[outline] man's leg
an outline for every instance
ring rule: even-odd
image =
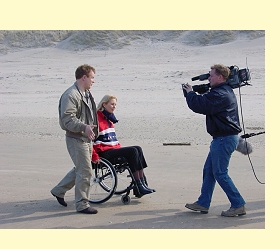
[[[76,175],[75,171],[75,167],[73,168],[72,168],[62,180],[50,191],[52,195],[56,197],[59,203],[64,206],[67,206],[67,204],[64,200],[65,193],[69,190],[72,189],[75,184]],[[66,145],[67,143],[67,138],[66,140]],[[68,148],[68,145],[67,146]]]
[[[62,198],[64,198],[66,192],[72,188],[75,184],[76,173],[75,172],[75,166],[74,168],[70,170],[64,178],[51,190],[51,193],[56,196]]]
[[[207,214],[209,209],[216,181],[213,175],[212,170],[211,148],[211,147],[210,145],[210,151],[206,159],[203,170],[203,181],[201,189],[201,193],[196,203],[188,203],[184,206],[194,211],[199,211],[202,213]]]
[[[212,162],[211,149],[210,147],[210,151],[205,162],[203,172],[203,181],[201,189],[201,194],[198,199],[197,203],[202,206],[208,209],[209,209],[213,193],[215,186],[216,181],[212,172]]]
[[[238,136],[228,136],[224,137],[220,137],[216,139],[213,145],[212,162],[213,168],[213,172],[217,181],[223,190],[226,194],[231,204],[231,208],[237,208],[245,205],[245,202],[228,174],[228,168],[230,159],[233,152],[236,148],[238,143]]]
[[[75,194],[76,210],[81,211],[89,207],[90,207],[89,202],[90,181],[92,174],[92,168],[91,159],[92,147],[91,143],[86,143],[81,140],[67,137],[67,147],[70,155],[76,167],[75,190]]]

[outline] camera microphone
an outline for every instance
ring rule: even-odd
[[[207,74],[203,74],[198,76],[196,76],[190,79],[193,81],[198,80],[202,81],[208,79],[210,75],[208,72]]]
[[[199,76],[198,76],[191,78],[192,82],[193,81],[199,80]]]

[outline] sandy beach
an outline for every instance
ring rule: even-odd
[[[265,229],[265,185],[258,183],[254,176],[248,157],[237,152],[233,154],[229,169],[230,174],[247,203],[247,216],[232,218],[220,217],[221,211],[229,208],[229,202],[221,189],[217,184],[209,213],[205,215],[189,211],[184,207],[187,202],[195,202],[200,192],[203,165],[211,139],[205,128],[205,117],[194,113],[188,109],[181,90],[181,83],[199,84],[207,82],[191,82],[192,77],[208,72],[211,64],[222,63],[229,66],[237,65],[241,68],[249,67],[251,74],[251,86],[241,87],[242,109],[246,133],[265,131],[265,37],[253,39],[240,39],[216,45],[198,46],[166,41],[133,41],[130,45],[119,49],[74,51],[57,47],[29,48],[0,55],[1,72],[0,79],[0,158],[1,188],[0,229],[74,229],[78,228],[119,229]],[[84,62],[96,68],[95,83],[91,90],[97,104],[105,94],[111,93],[117,96],[118,100],[116,115],[119,121],[115,128],[120,142],[123,146],[132,145],[141,145],[149,166],[146,171],[150,185],[158,192],[138,199],[131,196],[130,205],[123,205],[119,196],[114,196],[108,201],[102,204],[93,206],[99,210],[98,214],[90,217],[75,212],[74,189],[68,192],[65,198],[68,204],[67,208],[61,207],[50,194],[50,190],[73,166],[66,149],[64,132],[60,128],[58,122],[58,100],[63,91],[74,83],[74,70]],[[261,182],[265,182],[265,134],[248,138],[254,149],[251,158],[255,172]],[[189,142],[190,146],[162,146],[166,142]],[[235,88],[236,95],[239,101],[240,92]]]

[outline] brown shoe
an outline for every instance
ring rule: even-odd
[[[242,206],[238,208],[232,208],[232,206],[229,210],[225,211],[222,211],[221,216],[230,217],[232,217],[244,215],[246,214],[246,211],[245,206]]]
[[[201,206],[195,202],[196,203],[188,204],[188,202],[185,206],[185,207],[194,211],[199,211],[203,214],[207,214],[209,209],[206,208]]]
[[[52,193],[53,196],[57,199],[58,203],[62,205],[63,206],[67,207],[67,203],[65,202],[64,198],[62,198],[57,196]]]
[[[77,212],[88,214],[95,214],[99,212],[95,209],[91,207],[89,207],[80,211]]]

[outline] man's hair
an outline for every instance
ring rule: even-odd
[[[91,66],[87,64],[85,64],[80,66],[76,69],[75,74],[76,79],[79,79],[83,77],[83,75],[86,75],[88,78],[89,76],[90,71],[93,71],[95,74],[95,68],[94,68]]]
[[[222,64],[216,64],[212,66],[211,65],[211,69],[215,69],[215,73],[218,75],[222,75],[225,80],[229,77],[230,73],[230,69]]]
[[[105,104],[110,103],[108,102],[112,100],[110,99],[115,99],[117,102],[117,97],[113,95],[105,95],[101,100],[98,105],[97,108],[97,110],[103,111],[104,109],[103,104]]]

